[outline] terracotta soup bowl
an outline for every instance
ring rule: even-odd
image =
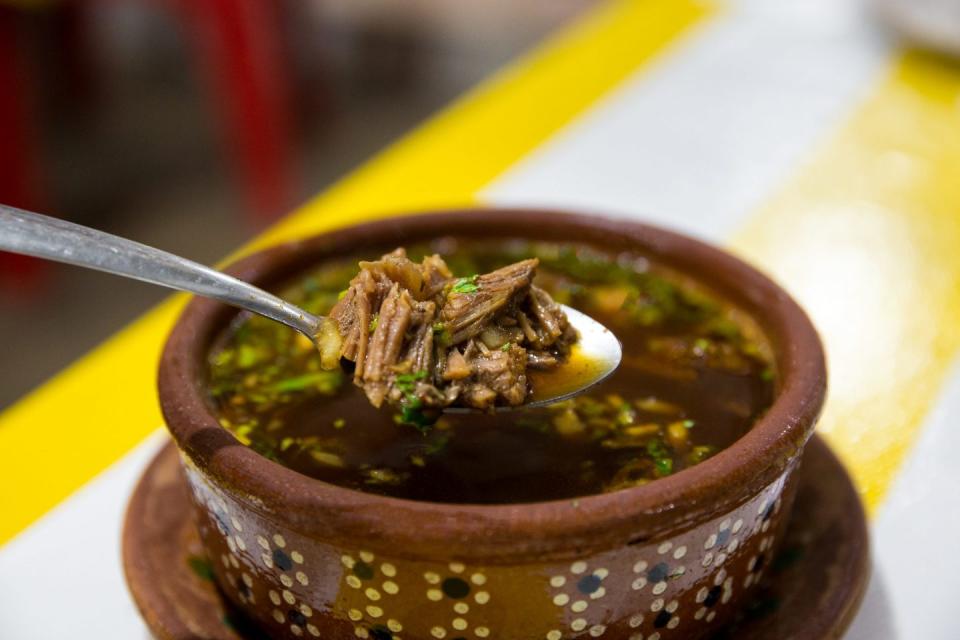
[[[550,640],[573,637],[643,640],[702,637],[728,620],[767,565],[791,507],[796,467],[820,413],[826,386],[824,355],[816,332],[800,307],[772,281],[727,253],[681,235],[633,222],[531,210],[474,210],[401,217],[339,230],[247,257],[230,270],[234,275],[269,288],[328,258],[364,250],[386,249],[444,236],[475,238],[527,238],[547,241],[588,243],[614,250],[638,252],[700,281],[754,317],[771,343],[779,376],[774,404],[745,436],[703,463],[646,485],[573,500],[491,506],[418,502],[358,492],[309,478],[258,455],[220,427],[205,388],[207,352],[237,311],[209,300],[194,299],[177,322],[163,354],[159,382],[163,415],[176,442],[191,489],[201,537],[215,568],[215,579],[228,599],[274,638],[354,638]]]

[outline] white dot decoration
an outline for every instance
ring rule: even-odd
[[[358,554],[361,560],[366,563],[372,563],[375,557],[374,554],[368,551],[359,551]]]
[[[604,597],[606,593],[605,587],[600,586],[589,596],[592,600],[596,600]]]
[[[362,587],[362,583],[359,578],[354,575],[348,575],[345,580],[348,585],[349,586],[355,589],[359,589]]]
[[[266,550],[270,549],[268,541],[262,535],[258,535],[256,539],[259,546]]]
[[[428,599],[432,601],[438,601],[442,600],[443,596],[442,592],[438,589],[429,589],[426,594]]]
[[[490,632],[488,628],[483,626],[475,628],[474,632],[476,636],[484,638],[489,636]]]
[[[570,568],[571,573],[576,574],[574,575],[579,575],[585,572],[587,568],[586,562],[581,561],[577,561],[572,564]]]
[[[644,616],[641,614],[636,614],[630,618],[628,625],[632,628],[636,628],[640,626],[644,620]]]
[[[274,534],[273,539],[274,542],[278,547],[283,548],[286,546],[286,542],[283,536],[279,534]]]
[[[282,593],[284,601],[291,605],[295,603],[295,598],[290,591],[285,589]]]
[[[368,599],[372,601],[379,601],[382,595],[376,589],[372,588],[368,588],[365,590],[365,594]]]
[[[660,640],[660,634],[659,632],[655,632],[649,636],[647,640]]]
[[[562,636],[561,631],[556,629],[549,631],[546,635],[546,640],[561,640]]]
[[[461,563],[457,562],[452,562],[448,565],[450,570],[455,573],[462,573],[465,569],[465,565]]]
[[[646,570],[648,566],[648,562],[641,560],[634,564],[633,569],[633,573],[640,573]]]
[[[443,627],[435,626],[429,631],[433,637],[440,639],[444,638],[446,635],[446,631]]]
[[[687,546],[681,545],[675,549],[673,553],[673,557],[678,560],[683,558],[687,552]]]
[[[659,612],[663,608],[664,604],[664,600],[659,598],[651,602],[650,608],[651,612]]]
[[[588,608],[588,603],[584,600],[578,600],[573,603],[570,607],[572,611],[576,613],[580,613],[584,611]]]
[[[296,636],[303,636],[303,631],[302,629],[299,625],[293,624],[290,627],[290,631]]]
[[[441,579],[437,573],[433,572],[424,572],[424,578],[428,583],[433,584],[438,584]]]
[[[594,571],[593,574],[602,580],[606,578],[610,574],[607,568],[601,567]]]
[[[319,629],[314,625],[312,624],[307,624],[307,630],[309,634],[315,637],[319,637],[320,635]]]
[[[474,573],[470,578],[472,583],[476,585],[480,586],[486,583],[486,576],[481,573]]]
[[[478,591],[475,595],[474,599],[477,603],[482,605],[487,603],[489,601],[490,597],[489,593],[485,591]]]
[[[731,529],[732,533],[736,534],[740,531],[743,525],[743,520],[741,519],[737,519],[733,524],[733,525]]]
[[[289,575],[284,574],[280,574],[279,578],[281,583],[285,586],[290,588],[293,584],[293,579],[288,576]]]
[[[679,617],[674,617],[669,620],[667,624],[667,628],[672,629],[676,628],[678,626],[679,622]]]
[[[243,582],[247,587],[252,588],[253,584],[253,580],[251,576],[245,572],[244,572],[241,577]]]
[[[467,621],[463,618],[458,617],[451,622],[451,626],[456,630],[462,631],[466,629],[468,625]]]
[[[716,611],[712,611],[707,614],[706,619],[707,623],[712,622],[716,615]]]
[[[301,604],[300,607],[300,611],[304,616],[308,617],[312,617],[312,613],[313,613],[312,609],[306,604]]]
[[[309,581],[305,573],[301,571],[298,571],[295,576],[297,581],[301,584],[305,586],[309,584]]]
[[[357,621],[361,620],[363,616],[362,612],[356,609],[350,609],[348,612],[349,619],[353,621]]]
[[[674,613],[677,609],[679,604],[677,600],[673,600],[665,606],[665,610],[669,613]]]
[[[571,622],[571,630],[579,632],[586,628],[588,622],[583,618],[577,618]]]
[[[658,554],[663,555],[669,552],[672,547],[672,543],[668,541],[658,546],[657,551]]]
[[[355,560],[351,556],[347,555],[342,555],[341,560],[342,564],[348,569],[353,569],[355,565]]]
[[[277,622],[282,624],[285,620],[285,616],[284,616],[283,612],[278,609],[274,609],[272,613],[274,618]]]
[[[562,607],[566,605],[569,601],[569,597],[566,593],[561,593],[556,595],[553,599],[553,603],[557,606]]]
[[[717,535],[712,533],[708,537],[704,544],[704,549],[708,550],[713,548],[717,542]]]
[[[384,592],[390,595],[395,595],[400,591],[398,586],[395,582],[387,580],[382,584],[382,588]]]
[[[559,575],[551,577],[550,581],[550,585],[555,588],[559,588],[565,585],[566,581],[565,576]]]
[[[380,607],[372,605],[368,605],[365,609],[368,615],[374,618],[378,618],[383,615],[383,611]]]
[[[355,627],[355,635],[360,638],[364,638],[364,639],[369,637],[369,633],[367,629],[363,627]]]
[[[387,626],[390,631],[396,633],[401,632],[403,628],[401,623],[394,619],[389,619],[387,622]]]
[[[639,577],[632,582],[631,587],[634,590],[640,590],[646,585],[647,581],[645,577]]]
[[[270,590],[268,594],[269,598],[273,604],[278,606],[281,604],[281,600],[280,596],[278,592],[274,590]]]
[[[469,605],[464,602],[458,602],[454,604],[453,608],[456,613],[463,615],[469,612]]]
[[[301,553],[297,551],[292,551],[290,555],[292,560],[296,563],[301,564],[305,561]]]
[[[629,640],[643,640],[643,636],[642,633],[633,633],[629,638]]]
[[[382,574],[387,577],[395,577],[397,572],[396,568],[393,564],[387,563],[383,563],[380,568]]]
[[[592,637],[601,637],[605,632],[607,628],[603,625],[595,625],[590,628],[589,633]]]
[[[667,587],[667,584],[664,580],[655,584],[652,588],[652,594],[659,595],[665,592]]]
[[[709,567],[713,562],[714,558],[714,554],[711,552],[707,552],[702,559],[701,564],[704,567]]]
[[[705,616],[707,612],[707,608],[703,606],[702,606],[695,612],[694,617],[696,620],[700,620]]]

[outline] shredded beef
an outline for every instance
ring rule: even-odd
[[[440,408],[452,405],[486,409],[499,405],[523,405],[530,391],[526,369],[548,369],[562,363],[577,335],[561,309],[546,292],[532,284],[538,263],[536,259],[525,260],[476,277],[456,278],[439,255],[430,256],[415,264],[401,247],[377,261],[360,263],[360,271],[329,315],[340,339],[340,356],[354,363],[354,383],[363,388],[372,405],[379,407],[385,402],[411,408]]]

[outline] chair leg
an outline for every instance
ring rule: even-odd
[[[285,212],[294,203],[296,185],[291,138],[291,109],[281,34],[279,13],[283,4],[274,0],[180,0],[179,11],[190,37],[201,74],[217,114],[224,125],[225,146],[232,159],[242,188],[258,223],[263,223]]]

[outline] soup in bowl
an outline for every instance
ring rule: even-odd
[[[374,638],[695,638],[720,628],[761,575],[777,543],[791,505],[794,473],[822,406],[826,377],[820,341],[802,310],[776,285],[734,257],[689,238],[637,223],[527,210],[476,210],[405,217],[344,229],[251,256],[229,270],[318,314],[329,312],[357,270],[357,265],[403,246],[414,259],[437,253],[466,284],[473,275],[531,257],[539,261],[535,283],[559,302],[582,310],[609,327],[623,343],[624,359],[616,374],[572,400],[545,407],[504,412],[445,413],[427,423],[397,407],[372,407],[348,371],[323,371],[310,343],[287,328],[204,299],[192,301],[176,326],[164,352],[160,375],[161,403],[168,426],[180,448],[204,545],[225,596],[273,637]],[[478,336],[476,347],[489,355],[511,346],[503,334]],[[530,385],[547,384],[563,367],[533,370]]]

